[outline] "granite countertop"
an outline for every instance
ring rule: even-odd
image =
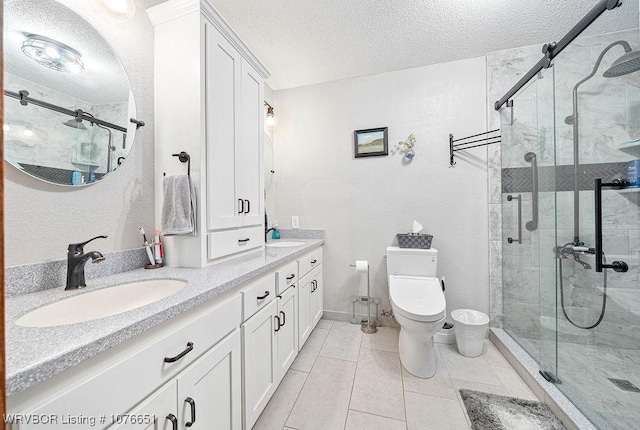
[[[69,368],[206,301],[226,292],[262,274],[267,273],[323,244],[323,239],[303,239],[305,246],[279,248],[267,247],[238,258],[203,268],[166,267],[153,270],[138,269],[90,280],[86,289],[75,291],[65,291],[62,287],[6,298],[6,348],[7,396],[33,386]],[[14,323],[19,317],[36,308],[77,295],[116,285],[150,279],[180,279],[188,282],[187,287],[168,297],[151,304],[126,312],[86,322],[55,327],[35,328],[18,326]]]

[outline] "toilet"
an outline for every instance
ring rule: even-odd
[[[389,297],[395,318],[401,327],[399,339],[399,352],[401,361],[407,371],[415,376],[423,378],[431,378],[436,372],[436,360],[433,337],[442,327],[445,321],[446,313],[446,304],[444,294],[439,280],[436,276],[437,270],[437,250],[432,248],[428,249],[400,248],[392,246],[387,248],[387,267],[389,286]]]

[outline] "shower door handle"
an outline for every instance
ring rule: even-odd
[[[519,195],[516,197],[509,195],[507,197],[508,202],[514,200],[512,199],[517,199],[518,206],[517,207],[517,212],[518,238],[514,240],[511,236],[507,238],[508,243],[518,242],[517,243],[522,245],[522,221],[521,223],[522,215],[522,211],[521,196]]]
[[[538,173],[537,158],[536,154],[532,152],[527,152],[524,157],[525,161],[531,163],[532,173],[532,220],[527,222],[524,226],[530,231],[535,231],[538,227]]]
[[[601,272],[605,269],[612,269],[617,272],[628,272],[628,264],[622,261],[614,261],[610,264],[604,264],[603,259],[603,253],[602,244],[603,240],[602,225],[602,187],[611,187],[615,189],[622,189],[626,187],[626,183],[622,180],[616,179],[609,183],[603,183],[601,178],[595,179],[594,193],[595,215],[595,256],[596,272]]]

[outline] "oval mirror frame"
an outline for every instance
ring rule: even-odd
[[[101,180],[117,169],[130,153],[137,129],[145,123],[136,119],[136,107],[130,80],[116,52],[103,35],[77,12],[54,0],[4,0],[4,48],[5,64],[4,99],[5,110],[4,137],[4,158],[13,166],[32,177],[51,184],[74,187],[92,184]]]

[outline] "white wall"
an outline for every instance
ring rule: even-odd
[[[290,226],[291,215],[300,215],[301,228],[324,228],[326,233],[324,265],[325,287],[325,310],[350,313],[350,296],[357,293],[360,280],[348,265],[358,259],[369,259],[372,276],[372,295],[382,299],[383,308],[389,309],[385,249],[394,242],[395,234],[409,229],[416,218],[434,238],[433,246],[440,251],[439,275],[446,275],[448,310],[469,307],[485,312],[489,311],[486,148],[478,148],[460,156],[456,168],[449,168],[449,133],[461,137],[485,131],[486,117],[486,90],[485,57],[478,58],[274,92],[272,101],[279,120],[275,134],[276,174],[269,198],[275,199],[275,214],[270,214],[270,220],[278,219],[281,228]],[[353,159],[353,130],[389,126],[389,156]],[[404,166],[402,155],[393,150],[395,143],[406,138],[411,132],[417,137],[416,156],[412,163]]]
[[[95,243],[89,249],[95,249],[105,252],[139,247],[141,243],[138,228],[143,225],[146,229],[153,229],[154,192],[153,181],[154,163],[153,106],[153,30],[144,10],[144,1],[136,0],[136,15],[128,23],[119,23],[97,15],[89,2],[82,0],[58,0],[87,19],[107,40],[120,58],[132,84],[137,110],[137,118],[144,121],[146,126],[138,130],[131,153],[117,171],[98,183],[81,189],[51,185],[32,178],[5,162],[5,253],[7,266],[54,260],[66,258],[67,244],[82,241],[101,234],[106,234],[110,237]]]

